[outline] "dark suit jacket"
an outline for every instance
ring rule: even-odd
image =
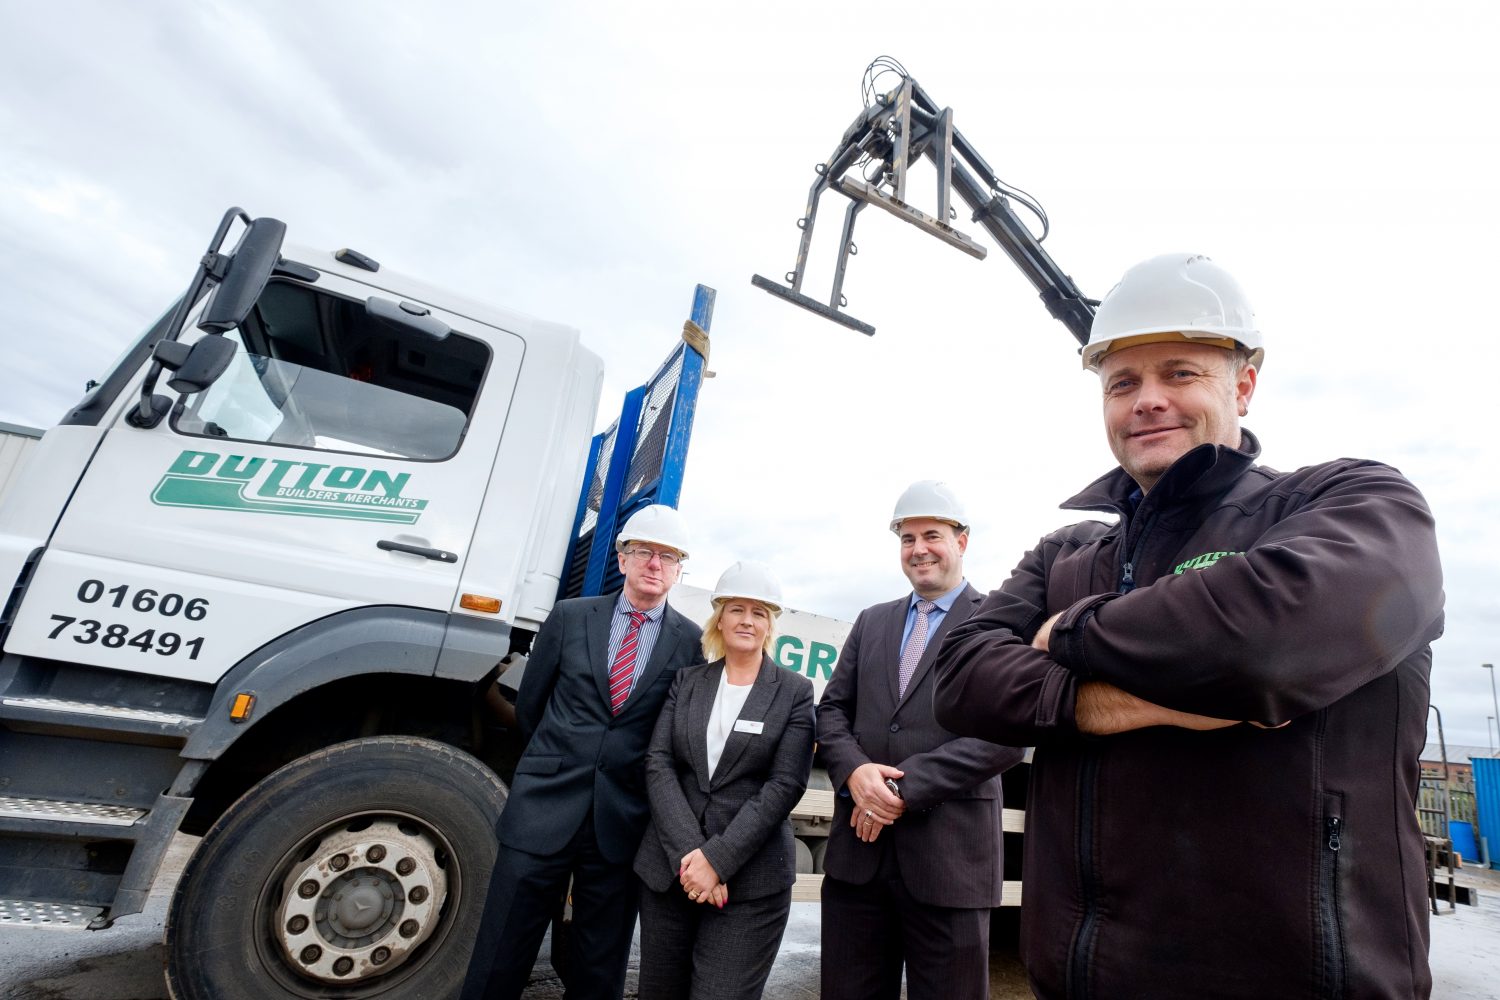
[[[645,760],[652,816],[635,861],[635,870],[650,888],[662,893],[676,883],[681,858],[699,847],[729,889],[729,900],[759,898],[790,888],[796,877],[796,854],[789,814],[806,789],[812,761],[814,721],[813,686],[807,678],[780,668],[763,655],[761,668],[738,718],[763,723],[761,733],[731,732],[713,775],[707,769],[707,727],[724,665],[723,660],[679,672],[659,719]]]
[[[1023,751],[953,734],[934,721],[932,666],[945,633],[972,615],[983,595],[968,585],[930,636],[904,697],[898,697],[900,646],[910,596],[866,609],[856,620],[818,707],[818,748],[838,795],[824,865],[827,876],[855,884],[866,884],[878,873],[884,852],[893,849],[906,890],[921,903],[950,907],[992,907],[1000,905],[1003,882],[1000,773],[1022,759]],[[907,810],[870,845],[860,840],[849,824],[854,802],[843,789],[854,770],[868,761],[896,766],[906,773],[899,782]]]
[[[668,605],[649,661],[618,716],[611,714],[608,693],[608,650],[611,619],[619,594],[604,596],[563,601],[556,605],[536,637],[518,695],[517,719],[527,743],[497,828],[500,842],[536,855],[553,855],[567,846],[592,808],[597,844],[607,861],[625,864],[635,853],[648,818],[643,761],[654,724],[678,668],[702,661],[700,628]]]

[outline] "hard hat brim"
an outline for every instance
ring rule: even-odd
[[[1176,328],[1136,332],[1086,347],[1082,353],[1083,366],[1085,370],[1097,371],[1105,358],[1121,350],[1153,343],[1172,342],[1186,342],[1218,347],[1231,351],[1244,346],[1251,354],[1251,363],[1258,368],[1264,353],[1263,349],[1246,347],[1242,342],[1234,337],[1218,331],[1186,331]]]

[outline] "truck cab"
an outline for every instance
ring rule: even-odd
[[[185,295],[140,337],[17,467],[0,511],[0,923],[100,929],[142,907],[169,842],[179,831],[202,836],[170,908],[168,981],[175,997],[440,996],[456,991],[480,915],[511,746],[488,725],[475,693],[508,654],[523,652],[557,599],[609,584],[603,553],[619,519],[646,502],[675,502],[698,383],[713,290],[698,289],[698,347],[680,342],[607,433],[594,435],[603,366],[572,328],[488,306],[393,273],[362,253],[282,245],[278,223],[230,211]],[[239,221],[248,225],[232,252],[225,236]]]

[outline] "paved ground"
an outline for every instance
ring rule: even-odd
[[[122,919],[109,932],[88,934],[19,929],[0,929],[0,996],[7,1000],[161,1000],[167,996],[162,971],[165,954],[161,941],[167,898],[195,841],[179,837],[144,913]],[[1435,982],[1433,996],[1442,1000],[1500,1000],[1500,873],[1468,870],[1464,880],[1479,887],[1480,906],[1465,906],[1432,920],[1432,960]],[[769,1000],[807,1000],[818,996],[820,911],[815,904],[796,904],[766,995]],[[1016,957],[1001,950],[992,957],[992,999],[1021,1000],[1030,996]],[[537,968],[528,997],[543,1000],[562,997],[561,987],[545,963]],[[627,996],[634,998],[634,966]]]

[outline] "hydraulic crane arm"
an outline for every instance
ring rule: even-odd
[[[893,61],[880,59],[866,71],[866,90],[873,98],[845,132],[831,156],[815,168],[818,175],[810,189],[805,213],[797,223],[802,232],[794,269],[786,273],[783,284],[754,274],[752,284],[824,317],[869,335],[875,328],[845,313],[842,287],[850,258],[858,252],[852,238],[857,217],[866,205],[874,205],[978,259],[988,255],[985,247],[951,226],[954,194],[972,210],[972,220],[980,224],[1035,287],[1051,315],[1065,325],[1081,346],[1087,342],[1097,300],[1086,299],[1042,247],[1039,239],[1017,215],[1011,202],[1019,201],[1045,222],[1045,214],[1027,195],[1004,184],[953,123],[952,108],[940,108],[919,84]],[[848,198],[830,296],[825,303],[802,292],[820,199],[831,189]],[[907,192],[909,165],[924,155],[937,168],[937,212],[931,216],[909,204]],[[900,74],[901,84],[886,94],[872,94],[877,69]]]

